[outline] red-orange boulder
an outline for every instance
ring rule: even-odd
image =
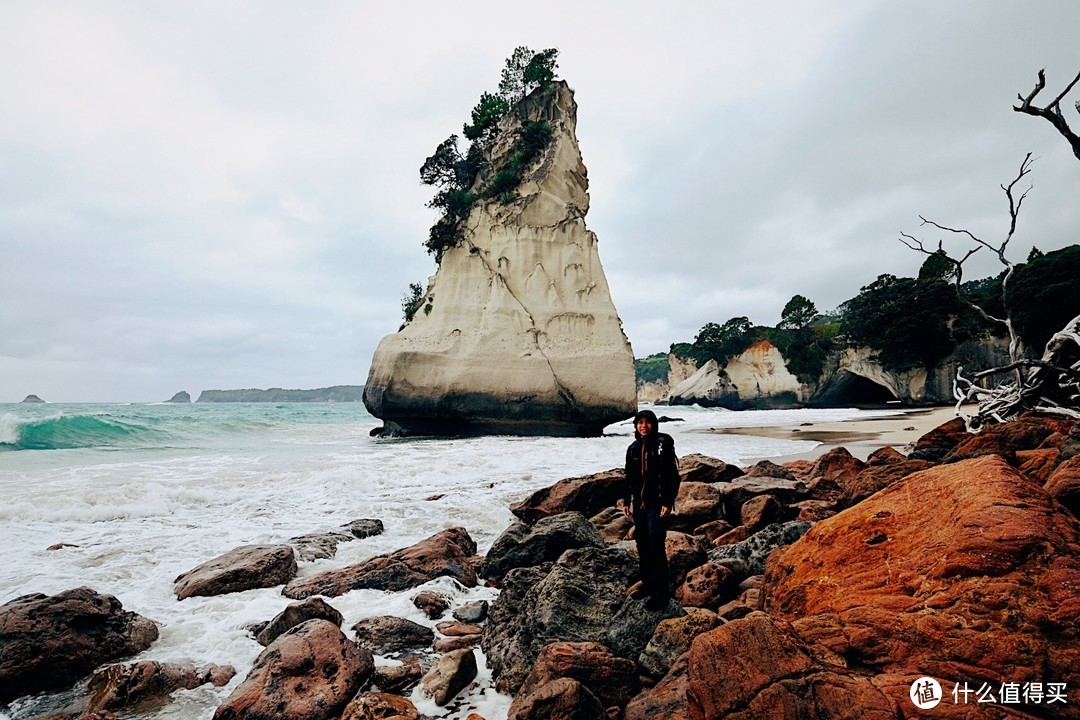
[[[553,485],[537,490],[524,500],[511,505],[510,509],[513,514],[526,523],[534,523],[540,519],[569,511],[577,511],[590,518],[605,508],[613,506],[624,497],[625,473],[621,467],[592,475],[563,479]]]
[[[876,450],[869,455],[867,459],[867,465],[872,466],[888,464],[905,461],[907,457],[891,446],[886,446]]]
[[[952,419],[923,435],[916,442],[912,451],[908,456],[911,459],[920,459],[938,462],[960,443],[973,436],[967,432],[963,419],[958,417]]]
[[[1069,427],[1068,421],[1033,415],[1026,415],[1012,422],[986,426],[978,433],[958,445],[942,459],[944,463],[991,454],[998,454],[1015,464],[1017,451],[1036,449],[1051,435]]]
[[[1080,517],[1080,456],[1074,456],[1059,465],[1049,477],[1044,487],[1049,494],[1072,512],[1075,516]]]
[[[841,486],[854,480],[860,471],[865,467],[864,463],[853,456],[843,446],[831,450],[818,458],[811,472],[811,478],[824,480]]]
[[[1080,678],[1080,523],[1058,507],[1044,490],[997,457],[991,456],[935,467],[907,477],[853,507],[812,527],[800,541],[771,555],[767,568],[766,610],[775,617],[787,619],[806,642],[818,642],[880,675],[929,675],[942,680],[995,683],[1051,680],[1078,687]],[[1077,704],[1042,708],[1051,717],[1078,717]]]
[[[1061,451],[1057,448],[1041,448],[1033,450],[1020,451],[1016,453],[1016,463],[1021,473],[1040,484],[1044,484],[1053,472],[1057,464]]]
[[[902,459],[901,461],[884,464],[869,466],[864,469],[852,480],[844,484],[842,499],[845,505],[853,504],[869,496],[915,472],[931,467],[933,463],[923,460],[914,460]]]
[[[695,639],[688,654],[687,716],[693,720],[752,720],[756,718],[815,720],[832,720],[836,718],[864,718],[870,720],[894,720],[901,717],[896,704],[875,687],[870,680],[849,670],[843,660],[819,647],[810,647],[786,623],[778,622],[759,612],[724,625]]]
[[[721,564],[708,562],[692,570],[687,574],[684,583],[676,590],[676,600],[685,607],[695,607],[713,610],[734,598],[737,584],[731,570]]]
[[[529,703],[528,697],[544,686],[560,678],[568,678],[579,682],[601,701],[604,707],[625,705],[638,690],[638,672],[634,662],[625,658],[617,657],[604,645],[593,642],[555,642],[544,647],[522,685],[509,712],[509,717],[515,717],[520,709]]]

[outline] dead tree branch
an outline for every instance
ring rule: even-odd
[[[1031,170],[1032,156],[1027,153],[1013,181],[1000,186],[1008,199],[1009,226],[1002,239],[995,244],[966,229],[956,228],[919,216],[922,225],[968,240],[972,245],[961,257],[955,257],[944,251],[944,240],[938,241],[936,250],[931,250],[921,239],[901,231],[900,241],[911,250],[930,256],[939,255],[952,264],[954,286],[961,299],[987,320],[1001,325],[1008,331],[1010,362],[1004,366],[978,372],[968,378],[959,367],[953,384],[957,414],[963,418],[968,429],[973,432],[986,424],[1011,420],[1026,411],[1037,411],[1080,418],[1080,315],[1075,318],[1049,341],[1040,360],[1019,357],[1020,339],[1008,310],[1008,284],[1016,266],[1007,258],[1007,249],[1016,232],[1020,212],[1031,186],[1019,192],[1018,187]],[[1001,299],[1006,310],[1004,319],[995,317],[961,293],[964,262],[983,247],[991,250],[1006,269],[1002,280]],[[1013,379],[992,388],[982,385],[991,377],[1011,372]],[[962,406],[978,402],[978,409],[974,415],[965,415]]]
[[[1040,360],[1021,360],[1001,368],[995,368],[977,373],[972,378],[979,379],[995,374],[1026,368],[1017,381],[991,389],[983,388],[963,376],[962,368],[958,368],[953,394],[957,402],[957,414],[962,416],[970,430],[995,422],[1005,422],[1028,410],[1080,419],[1080,314],[1048,341]],[[977,401],[980,407],[974,416],[963,416],[960,406]]]
[[[1007,312],[1004,318],[995,317],[980,306],[962,295],[961,290],[963,274],[963,265],[975,252],[984,247],[992,251],[1006,268],[1005,276],[1002,281],[1002,301],[1005,306],[1008,283],[1014,271],[1014,265],[1006,256],[1008,246],[1015,234],[1019,215],[1023,203],[1031,189],[1030,185],[1017,197],[1016,186],[1030,173],[1033,160],[1031,153],[1027,153],[1016,175],[1008,185],[1002,184],[1001,188],[1005,193],[1008,201],[1009,227],[1003,239],[996,245],[977,236],[969,230],[950,227],[919,215],[922,226],[929,226],[941,231],[969,239],[975,244],[960,258],[956,258],[943,251],[944,241],[939,239],[937,251],[928,250],[922,241],[909,234],[901,232],[900,241],[907,247],[927,255],[940,254],[951,263],[954,269],[954,286],[959,297],[987,321],[1001,326],[1008,332],[1010,340],[1009,348],[1011,364],[1018,360],[1020,339]]]
[[[1036,97],[1046,87],[1045,69],[1038,71],[1036,86],[1027,97],[1017,94],[1022,104],[1013,107],[1014,111],[1020,112],[1045,119],[1050,122],[1069,143],[1073,150],[1075,156],[1080,160],[1080,137],[1069,126],[1059,104],[1080,80],[1080,73],[1069,83],[1063,91],[1048,104],[1042,107],[1032,104]],[[1080,101],[1076,107],[1080,113]]]

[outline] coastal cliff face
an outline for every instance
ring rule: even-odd
[[[931,369],[920,368],[901,372],[884,369],[870,348],[845,348],[831,354],[826,361],[822,376],[815,384],[802,383],[790,372],[780,351],[766,340],[759,341],[721,368],[712,359],[681,382],[672,382],[668,402],[673,405],[697,404],[735,409],[766,409],[882,403],[897,400],[906,405],[937,405],[953,403],[952,382],[960,366],[970,369],[1006,365],[1008,361],[1007,341],[1000,339],[963,343]]]
[[[387,432],[407,434],[460,434],[483,433],[566,435],[597,435],[608,424],[634,414],[636,406],[633,354],[611,298],[599,257],[596,237],[583,221],[589,206],[588,181],[575,133],[577,107],[570,87],[561,82],[533,94],[502,121],[491,154],[492,166],[510,150],[522,119],[547,122],[553,132],[550,145],[525,176],[514,200],[505,204],[497,198],[479,201],[468,216],[462,242],[446,250],[424,296],[424,307],[398,332],[384,337],[374,355],[363,398],[370,412],[384,421]]]
[[[807,390],[788,369],[780,351],[767,340],[761,340],[727,363],[722,372],[717,362],[712,359],[673,389],[671,404],[698,404],[720,406],[732,409],[794,407],[803,403]]]

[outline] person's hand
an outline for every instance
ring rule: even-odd
[[[625,516],[629,518],[633,517],[632,516],[632,510],[630,506],[631,505],[625,504],[623,506],[623,511]]]
[[[670,514],[670,508],[666,506],[662,506],[660,512],[660,516],[661,518],[665,517]]]

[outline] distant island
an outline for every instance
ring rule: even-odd
[[[209,390],[202,391],[196,402],[358,402],[362,400],[364,386],[356,386],[346,385],[306,390],[273,388],[265,389]]]

